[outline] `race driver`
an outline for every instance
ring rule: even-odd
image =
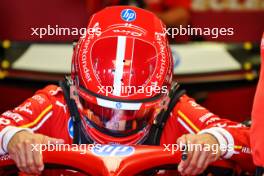
[[[255,165],[258,166],[256,170],[256,176],[264,176],[264,153],[263,149],[264,141],[264,132],[263,127],[264,121],[264,111],[263,107],[264,97],[264,65],[263,67],[264,59],[264,32],[263,34],[260,47],[261,53],[261,68],[260,73],[259,80],[255,96],[254,101],[252,112],[252,117],[251,138],[251,143],[253,158]]]
[[[56,144],[69,143],[92,143],[107,144],[111,143],[124,144],[136,144],[157,145],[183,143],[231,146],[220,150],[215,154],[210,151],[188,150],[187,159],[180,162],[177,170],[183,175],[195,175],[203,172],[210,163],[220,158],[234,160],[244,169],[251,167],[252,159],[249,150],[249,129],[239,123],[220,118],[199,105],[176,86],[172,86],[172,57],[167,39],[164,30],[165,26],[153,13],[135,7],[125,6],[107,7],[91,17],[87,30],[87,35],[81,37],[74,49],[71,76],[66,82],[62,82],[60,86],[50,85],[38,91],[30,98],[14,109],[3,113],[0,118],[0,155],[8,153],[22,172],[38,174],[44,169],[41,153],[32,149],[32,144],[47,144],[48,142]]]

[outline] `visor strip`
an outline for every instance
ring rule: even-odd
[[[134,103],[118,102],[112,101],[99,98],[95,98],[97,99],[97,104],[101,106],[114,109],[127,110],[139,110],[142,104],[143,103]]]

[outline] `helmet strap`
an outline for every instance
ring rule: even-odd
[[[168,106],[167,109],[162,109],[155,119],[154,120],[150,130],[148,138],[145,143],[145,144],[150,145],[160,145],[160,140],[163,129],[166,124],[167,121],[170,116],[170,114],[177,103],[182,95],[183,95],[187,92],[184,90],[179,90],[179,88],[178,84],[175,84],[171,90],[169,95],[170,97],[170,101]]]

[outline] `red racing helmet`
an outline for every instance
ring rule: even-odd
[[[142,143],[148,134],[151,125],[162,108],[166,106],[172,79],[172,58],[171,53],[166,35],[164,31],[165,26],[160,19],[150,12],[139,8],[128,6],[112,6],[102,10],[92,16],[88,25],[86,35],[81,37],[74,49],[72,64],[72,77],[78,97],[78,103],[82,117],[82,121],[87,133],[91,139],[98,143],[110,143],[133,144]]]

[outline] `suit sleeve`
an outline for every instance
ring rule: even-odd
[[[32,132],[38,132],[41,128],[44,123],[52,116],[53,112],[53,106],[52,95],[57,93],[55,92],[60,89],[56,86],[50,85],[43,89],[36,92],[34,96],[26,100],[20,105],[12,110],[9,110],[0,115],[0,155],[7,153],[7,146],[10,140],[16,133],[20,131],[25,130]]]
[[[252,160],[251,153],[249,135],[249,128],[237,122],[231,121],[227,119],[221,118],[209,111],[205,108],[196,103],[194,99],[190,98],[186,95],[183,95],[175,107],[173,111],[173,115],[178,117],[178,120],[183,127],[190,133],[195,134],[199,134],[208,133],[214,136],[218,141],[220,145],[221,155],[223,159],[230,159],[235,161],[242,167],[248,170],[252,170],[254,168]],[[248,162],[244,162],[245,158]]]

